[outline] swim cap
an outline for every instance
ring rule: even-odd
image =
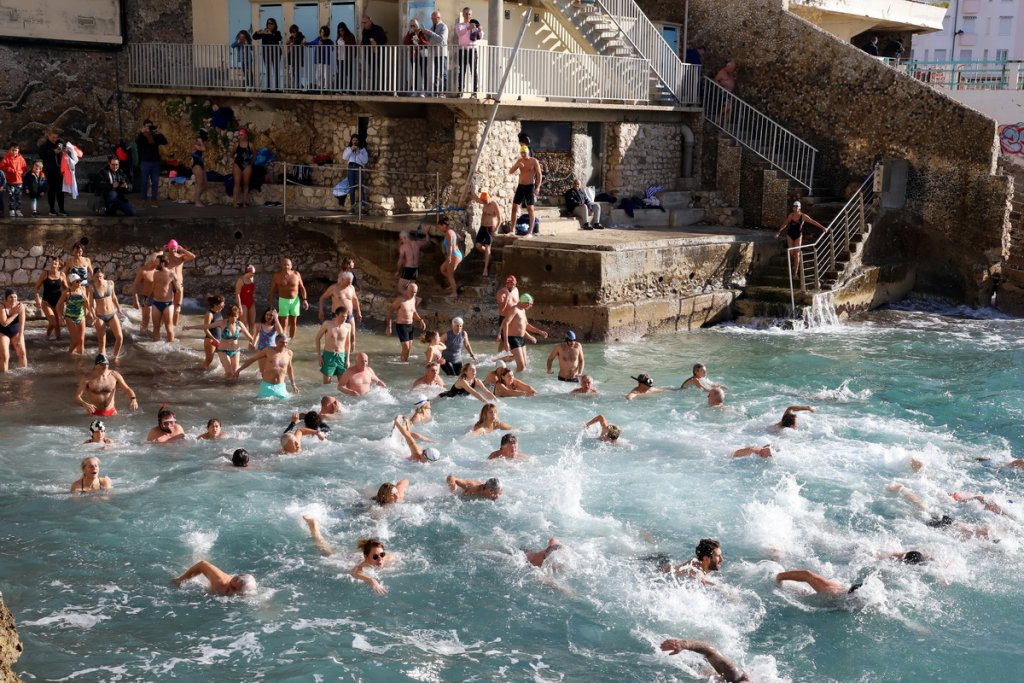
[[[246,130],[242,129],[241,128],[238,132],[238,136],[241,138],[248,138],[248,134]]]
[[[480,201],[486,203],[490,201],[490,197],[489,193],[483,191],[480,195]]]
[[[452,325],[463,326],[464,324],[464,320],[460,317],[454,317],[452,321]]]
[[[173,239],[172,239],[167,243],[166,248],[170,250],[174,250],[179,248],[179,245],[177,241]]]
[[[496,492],[501,490],[500,480],[496,478],[490,478],[484,483],[483,488],[488,491]]]
[[[100,432],[105,431],[105,427],[104,423],[100,420],[94,420],[90,425],[90,432]]]
[[[109,365],[109,360],[105,354],[100,353],[96,355],[95,361],[95,365]]]
[[[568,330],[565,336],[565,340],[568,341],[575,341],[576,337],[575,333],[571,330]]]
[[[517,278],[513,275],[509,275],[506,279],[506,283],[510,282],[514,284],[517,282]]]
[[[506,363],[501,360],[497,360],[495,366],[495,370],[502,369],[506,368]]]
[[[171,170],[168,175],[169,178],[176,178],[177,176],[178,175],[176,170]]]
[[[528,146],[524,144],[520,146],[520,153],[523,154],[529,155],[530,151]]]
[[[797,208],[797,209],[801,208],[802,205],[800,201],[794,201],[792,205],[793,208]]]
[[[250,457],[247,451],[243,447],[235,450],[232,456],[232,464],[237,467],[247,467],[250,461]]]
[[[76,273],[73,273],[68,276],[68,282],[71,283],[79,282],[83,279]]]
[[[520,296],[520,303],[532,304],[534,300],[531,294],[525,293]]]
[[[249,273],[255,273],[256,270],[254,266],[250,264],[246,268],[246,272]]]
[[[643,384],[649,387],[654,386],[654,382],[650,375],[645,373],[642,373],[635,377],[631,376],[631,380],[632,379],[636,380],[639,384]]]
[[[425,459],[431,462],[437,462],[441,456],[441,455],[438,449],[432,447],[428,447],[422,450],[422,454]]]

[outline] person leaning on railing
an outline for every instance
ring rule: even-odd
[[[353,79],[358,41],[345,22],[338,22],[337,27],[337,33],[335,42],[337,71],[336,76],[336,87],[340,90],[345,91],[353,88]]]
[[[248,31],[242,30],[237,33],[235,41],[230,46],[235,53],[238,64],[242,71],[244,78],[245,89],[252,89],[254,85],[253,58],[253,46],[252,39]]]
[[[265,28],[253,33],[252,38],[262,42],[262,62],[266,77],[268,89],[280,90],[280,52],[283,39],[276,20],[268,17]]]

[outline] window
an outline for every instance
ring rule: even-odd
[[[987,62],[989,57],[989,53],[988,49],[984,49],[986,50],[983,50],[982,61]]]
[[[965,34],[972,35],[976,33],[977,27],[977,16],[971,16],[967,17],[962,17],[962,29]]]
[[[972,60],[973,54],[972,50],[968,49],[961,49],[959,60],[963,62],[968,62]]]
[[[944,49],[936,49],[934,56],[934,61],[939,62],[943,62],[947,60],[947,51]]]
[[[1008,50],[1004,49],[999,49],[1001,50],[996,50],[995,57],[995,61],[1000,62],[1004,62],[1008,60]]]
[[[1013,16],[1000,16],[998,19],[998,29],[997,34],[1000,35],[1007,36],[1011,35],[1011,31],[1013,19]]]
[[[925,48],[924,52],[924,56],[923,61],[927,62],[928,60],[929,62],[929,56],[930,50]]]

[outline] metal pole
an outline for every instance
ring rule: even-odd
[[[439,172],[435,172],[435,207],[437,210],[439,221],[441,207],[440,194],[440,189]]]
[[[287,216],[287,162],[282,161],[282,203],[283,215]]]
[[[789,278],[791,297],[791,317],[795,319],[795,314],[796,310],[795,305],[795,297],[791,261],[791,253],[792,249],[787,249],[786,254],[787,270]]]
[[[361,166],[357,170],[357,196],[358,194],[357,222],[361,222],[363,198],[363,183],[362,174],[363,170]]]
[[[478,163],[500,105],[500,101],[513,66],[520,49],[521,44],[532,17],[533,11],[532,7],[527,7],[524,13],[522,25],[514,46],[507,63],[495,97],[495,104],[486,124],[478,146],[477,153],[474,157],[464,186],[459,198],[459,205],[464,204],[475,175]]]

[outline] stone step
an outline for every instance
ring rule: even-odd
[[[646,227],[669,227],[671,223],[671,213],[667,211],[661,211],[657,209],[640,209],[634,210],[634,216],[630,217],[624,209],[613,209],[607,222],[613,225],[632,225]]]
[[[689,191],[664,191],[658,195],[663,205],[667,208],[688,208],[692,202],[693,193]]]
[[[670,225],[673,227],[683,227],[696,224],[704,221],[706,211],[702,208],[680,208],[680,209],[670,209]]]

